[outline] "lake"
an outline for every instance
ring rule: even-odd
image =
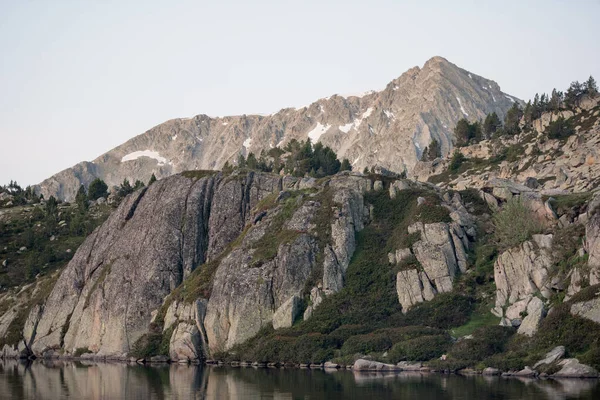
[[[549,380],[411,373],[354,373],[350,371],[334,371],[287,369],[265,369],[177,365],[162,365],[144,366],[119,363],[105,363],[66,361],[50,361],[22,362],[10,360],[0,360],[0,399],[220,399],[273,399],[277,400],[350,399],[492,399],[600,399],[600,385],[598,380],[585,380],[573,379]]]

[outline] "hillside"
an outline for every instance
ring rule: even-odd
[[[538,117],[528,121],[526,113],[487,136],[476,134],[446,157],[416,163],[412,180],[388,173],[345,171],[317,178],[309,176],[310,164],[328,152],[320,146],[297,145],[296,155],[306,154],[301,176],[272,173],[243,168],[187,171],[164,178],[126,195],[105,222],[88,235],[67,265],[22,281],[0,296],[0,333],[3,357],[55,357],[150,362],[186,362],[217,361],[240,365],[287,365],[364,370],[427,370],[524,376],[597,377],[600,366],[600,173],[597,149],[600,138],[600,97],[590,90],[573,103],[565,101],[551,112],[536,103]],[[16,252],[25,231],[6,231],[11,251]],[[27,221],[27,213],[12,205],[7,209],[12,219]],[[63,203],[62,216],[78,211]],[[50,200],[38,210],[53,210]]]
[[[210,170],[221,169],[225,163],[235,164],[239,154],[246,156],[252,151],[257,156],[263,151],[283,146],[293,139],[319,141],[332,148],[340,157],[349,159],[355,171],[377,165],[396,172],[410,171],[421,157],[423,149],[435,138],[441,145],[442,154],[447,154],[453,147],[453,127],[460,118],[466,117],[474,121],[495,111],[501,118],[517,99],[502,92],[497,83],[460,68],[441,57],[433,57],[421,68],[415,67],[388,83],[383,90],[369,92],[359,96],[346,96],[335,95],[318,100],[306,107],[286,108],[268,116],[252,115],[217,117],[198,115],[192,118],[179,118],[165,122],[130,140],[90,162],[82,162],[47,179],[35,188],[47,198],[52,195],[57,198],[72,201],[80,184],[88,185],[97,176],[113,187],[125,180],[146,182],[153,173],[159,178],[188,170]]]

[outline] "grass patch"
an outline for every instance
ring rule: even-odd
[[[218,171],[210,170],[191,170],[189,171],[184,171],[180,173],[181,176],[194,180],[198,180],[207,177],[215,175],[219,172]]]

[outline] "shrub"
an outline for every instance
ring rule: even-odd
[[[454,344],[448,354],[455,359],[468,360],[471,364],[480,361],[497,353],[504,351],[504,346],[510,338],[516,331],[512,328],[508,328],[497,325],[495,326],[488,326],[477,329],[473,334],[473,339],[464,339]]]
[[[389,352],[388,355],[390,362],[396,363],[403,360],[416,361],[425,361],[442,356],[451,344],[450,336],[446,334],[439,335],[421,336],[395,344]]]
[[[146,358],[154,356],[159,354],[159,349],[160,349],[163,336],[161,333],[148,333],[143,335],[136,341],[132,347],[131,351],[131,355],[137,358]]]
[[[493,221],[495,229],[494,235],[498,246],[504,249],[510,248],[518,245],[530,239],[533,234],[541,233],[543,226],[542,220],[527,206],[523,202],[520,198],[512,198],[498,211],[493,216]]]
[[[466,158],[460,151],[456,150],[453,154],[448,169],[453,172],[456,172],[467,159]]]
[[[550,139],[564,139],[574,134],[575,132],[571,119],[566,119],[561,116],[556,120],[550,123],[545,131]]]
[[[101,197],[108,197],[108,187],[104,181],[98,178],[97,178],[91,182],[88,189],[88,200],[94,201]]]
[[[388,349],[392,346],[392,342],[389,337],[389,336],[383,333],[376,334],[376,333],[352,336],[346,340],[341,349],[343,355],[350,355],[358,353],[363,354],[368,354],[374,352],[380,352]]]
[[[419,304],[409,310],[405,317],[404,325],[423,325],[443,329],[447,329],[464,325],[469,319],[474,307],[474,301],[472,298],[453,293],[445,293],[437,295],[433,300]]]

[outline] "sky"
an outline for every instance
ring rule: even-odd
[[[335,93],[350,93],[381,89],[408,69],[438,55],[470,71],[497,82],[503,91],[525,100],[556,87],[565,90],[572,80],[584,81],[592,74],[600,82],[600,0],[556,1],[394,1],[386,0],[304,1],[231,1],[166,1],[90,0],[70,1],[0,0],[0,185],[16,179],[22,185],[34,184],[81,161],[90,160],[167,119],[203,114],[217,116],[275,112],[285,107],[302,106]]]

